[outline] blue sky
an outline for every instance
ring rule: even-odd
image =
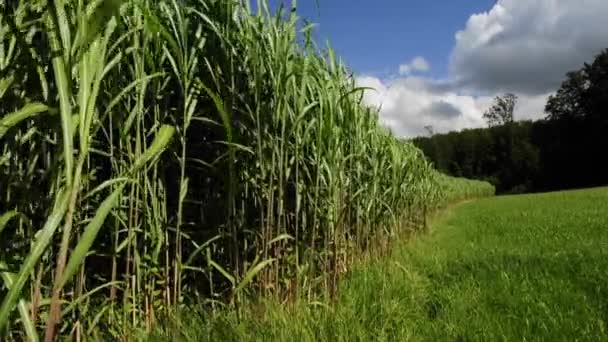
[[[608,0],[350,0],[299,0],[297,11],[300,17],[318,24],[314,35],[320,46],[327,39],[350,69],[354,71],[357,83],[361,86],[374,88],[365,93],[364,99],[367,105],[379,108],[381,122],[400,137],[411,137],[425,133],[425,126],[433,126],[435,133],[484,126],[483,113],[492,103],[494,98],[508,92],[516,94],[519,99],[515,109],[515,120],[544,118],[544,106],[548,97],[558,89],[567,71],[579,69],[585,62],[590,62],[603,49],[608,48],[608,38],[605,21],[608,16]],[[290,3],[290,0],[269,0],[271,4]]]
[[[357,73],[385,77],[397,72],[399,65],[419,56],[423,56],[430,64],[429,76],[440,78],[447,77],[448,59],[455,42],[454,34],[463,28],[471,14],[490,10],[496,0],[439,1],[435,0],[385,0],[381,1],[357,0],[319,0],[318,7],[313,0],[306,1],[300,0],[298,4],[298,12],[300,16],[318,24],[316,39],[327,39],[350,68]]]

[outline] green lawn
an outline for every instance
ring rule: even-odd
[[[284,340],[335,340],[352,341],[358,340],[491,341],[499,340],[592,341],[608,340],[608,188],[528,195],[495,197],[462,204],[445,211],[433,224],[430,232],[399,246],[390,258],[361,265],[344,281],[339,302],[333,310],[319,306],[303,306],[291,314],[280,308],[270,309],[263,315],[249,315],[239,324],[229,315],[201,325],[195,339]]]

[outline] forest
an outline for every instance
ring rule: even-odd
[[[423,150],[426,156],[439,170],[455,176],[486,180],[495,185],[499,193],[535,192],[595,186],[608,183],[608,154],[604,153],[608,148],[608,51],[604,49],[595,59],[578,70],[568,72],[561,86],[555,94],[550,96],[545,107],[545,118],[534,121],[515,121],[512,114],[518,98],[511,94],[496,98],[494,104],[485,114],[489,127],[452,132],[413,139],[414,144]]]

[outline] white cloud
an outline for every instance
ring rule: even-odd
[[[533,95],[542,94],[555,90],[564,78],[566,72],[580,68],[585,61],[590,61],[603,49],[608,47],[608,35],[606,35],[605,19],[608,15],[608,0],[536,0],[532,1],[510,0],[499,0],[489,12],[471,15],[464,29],[456,33],[456,44],[451,56],[450,69],[451,77],[460,85],[469,89],[494,92],[510,91]]]
[[[357,79],[358,86],[372,87],[376,91],[365,91],[364,100],[368,105],[381,108],[380,117],[381,122],[391,129],[395,135],[402,137],[411,137],[425,133],[424,126],[432,125],[436,132],[442,132],[469,127],[477,127],[483,125],[482,114],[484,101],[490,103],[484,98],[475,99],[471,96],[459,95],[453,92],[438,90],[432,85],[432,80],[416,77],[409,77],[387,82],[371,76],[365,76]]]
[[[411,76],[386,82],[371,76],[362,76],[357,79],[358,86],[374,88],[374,91],[369,90],[365,92],[364,99],[365,103],[371,106],[380,108],[380,119],[383,124],[391,129],[394,134],[400,137],[412,137],[426,134],[425,126],[431,125],[436,133],[440,133],[468,128],[481,127],[487,125],[482,117],[483,113],[491,104],[494,96],[476,96],[459,93],[431,79]],[[520,95],[514,115],[516,120],[527,119],[535,119],[541,117],[548,93],[541,95]]]
[[[430,70],[430,65],[427,60],[420,56],[413,58],[409,63],[401,64],[399,67],[399,75],[408,75],[416,71],[421,72],[425,72]]]
[[[472,15],[468,20],[464,29],[456,33],[456,42],[450,58],[449,73],[447,79],[439,80],[412,76],[413,71],[428,71],[430,67],[424,58],[420,57],[398,67],[401,78],[385,81],[370,76],[360,77],[356,81],[361,85],[375,88],[376,92],[366,91],[364,99],[367,104],[381,107],[381,121],[397,135],[407,137],[425,134],[424,126],[432,125],[437,133],[485,125],[482,114],[490,105],[494,96],[511,91],[520,97],[515,112],[515,119],[537,119],[543,117],[546,98],[558,88],[568,71],[579,69],[585,62],[589,62],[604,48],[608,48],[608,37],[605,33],[605,19],[608,15],[608,0],[536,0],[532,1],[512,0],[498,0],[490,11]]]

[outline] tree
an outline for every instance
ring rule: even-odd
[[[563,82],[561,86],[555,94],[550,96],[545,107],[545,111],[547,114],[547,119],[554,120],[570,118],[583,118],[587,110],[584,105],[584,100],[586,88],[588,87],[588,78],[584,70],[570,71],[566,75],[567,79]]]
[[[608,183],[608,154],[602,152],[608,149],[608,105],[608,49],[604,49],[601,53],[596,56],[592,63],[585,63],[581,69],[567,73],[566,79],[554,96],[550,97],[545,109],[548,121],[556,128],[555,138],[551,143],[552,150],[559,151],[554,158],[555,165],[562,167],[566,165],[570,175],[584,180],[588,186],[601,185]]]
[[[484,112],[483,117],[488,123],[489,126],[494,126],[501,125],[512,122],[514,117],[513,115],[515,107],[517,103],[517,96],[511,93],[508,93],[502,96],[497,96],[494,100],[494,102],[490,108]]]
[[[553,120],[564,119],[583,119],[594,124],[602,123],[606,124],[607,119],[606,110],[608,106],[608,49],[604,49],[594,60],[591,64],[585,63],[581,69],[566,73],[566,79],[556,93],[550,96],[544,110],[547,114],[547,119]]]
[[[586,108],[587,112],[586,113],[588,119],[595,124],[606,125],[608,124],[608,113],[605,108],[608,108],[608,49],[605,49],[599,54],[591,64],[585,64],[584,69],[585,74],[587,77],[585,85],[585,91],[583,100],[583,104]]]

